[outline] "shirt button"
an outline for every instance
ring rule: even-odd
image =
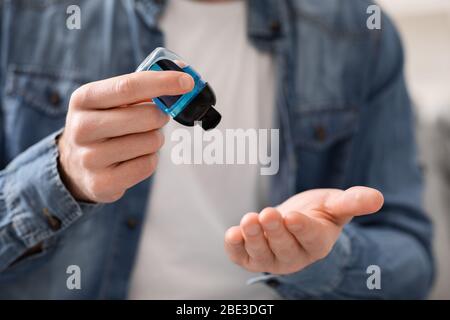
[[[53,231],[56,231],[60,229],[61,227],[61,222],[58,218],[51,214],[49,210],[47,208],[43,208],[43,214],[46,218],[48,224]]]
[[[321,142],[325,141],[327,137],[327,133],[325,128],[322,126],[317,126],[314,130],[314,135],[315,139]]]
[[[277,279],[270,279],[266,281],[266,284],[270,287],[275,289],[275,288],[279,287],[280,283]]]
[[[269,26],[271,31],[276,34],[278,34],[281,30],[281,26],[280,22],[275,20],[276,21],[272,21]]]
[[[127,219],[126,222],[127,227],[131,230],[135,229],[137,227],[138,223],[137,219],[131,217]]]
[[[54,106],[58,106],[60,104],[61,100],[61,98],[58,92],[51,92],[49,96],[49,102]]]

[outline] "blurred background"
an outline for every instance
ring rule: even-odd
[[[420,150],[420,158],[424,169],[426,180],[426,188],[425,201],[428,211],[435,223],[435,235],[434,244],[437,260],[438,276],[435,281],[434,289],[430,298],[435,299],[450,299],[450,0],[377,0],[383,9],[393,18],[402,36],[405,49],[406,61],[406,75],[409,88],[415,107],[417,122],[417,134]]]

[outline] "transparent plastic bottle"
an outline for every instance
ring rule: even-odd
[[[220,123],[221,117],[220,113],[212,107],[216,104],[216,98],[214,92],[207,82],[202,79],[200,75],[181,58],[177,55],[169,50],[158,46],[152,53],[150,53],[147,57],[140,65],[135,72],[154,70],[152,71],[165,71],[169,70],[185,72],[191,75],[195,82],[193,90],[185,94],[177,96],[162,96],[153,99],[154,103],[158,105],[161,110],[170,115],[178,122],[186,126],[194,126],[198,121],[204,130],[214,129]]]

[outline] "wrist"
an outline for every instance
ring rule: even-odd
[[[70,156],[67,151],[67,144],[64,138],[64,130],[61,134],[56,137],[56,143],[58,152],[57,159],[57,167],[61,180],[66,188],[70,193],[74,199],[81,202],[92,203],[92,201],[82,191],[75,182],[73,177],[69,174],[70,170],[70,162],[69,160]]]

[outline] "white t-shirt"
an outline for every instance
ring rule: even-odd
[[[178,142],[170,141],[173,130],[182,128],[193,132],[193,128],[185,128],[171,120],[164,130],[166,142],[160,153],[159,165],[155,175],[145,223],[129,293],[129,299],[272,299],[278,297],[276,292],[263,284],[246,285],[246,281],[257,274],[250,273],[230,262],[223,248],[224,234],[228,228],[239,223],[244,214],[261,210],[269,177],[260,175],[260,165],[226,165],[188,164],[176,165],[171,159],[171,150]],[[160,25],[165,35],[166,47],[180,55],[184,59],[210,83],[217,96],[216,108],[222,115],[222,121],[216,130],[239,128],[246,129],[271,128],[274,108],[274,73],[272,57],[268,54],[260,52],[250,44],[247,37],[245,1],[235,1],[212,3],[183,0],[171,0],[168,4]]]

